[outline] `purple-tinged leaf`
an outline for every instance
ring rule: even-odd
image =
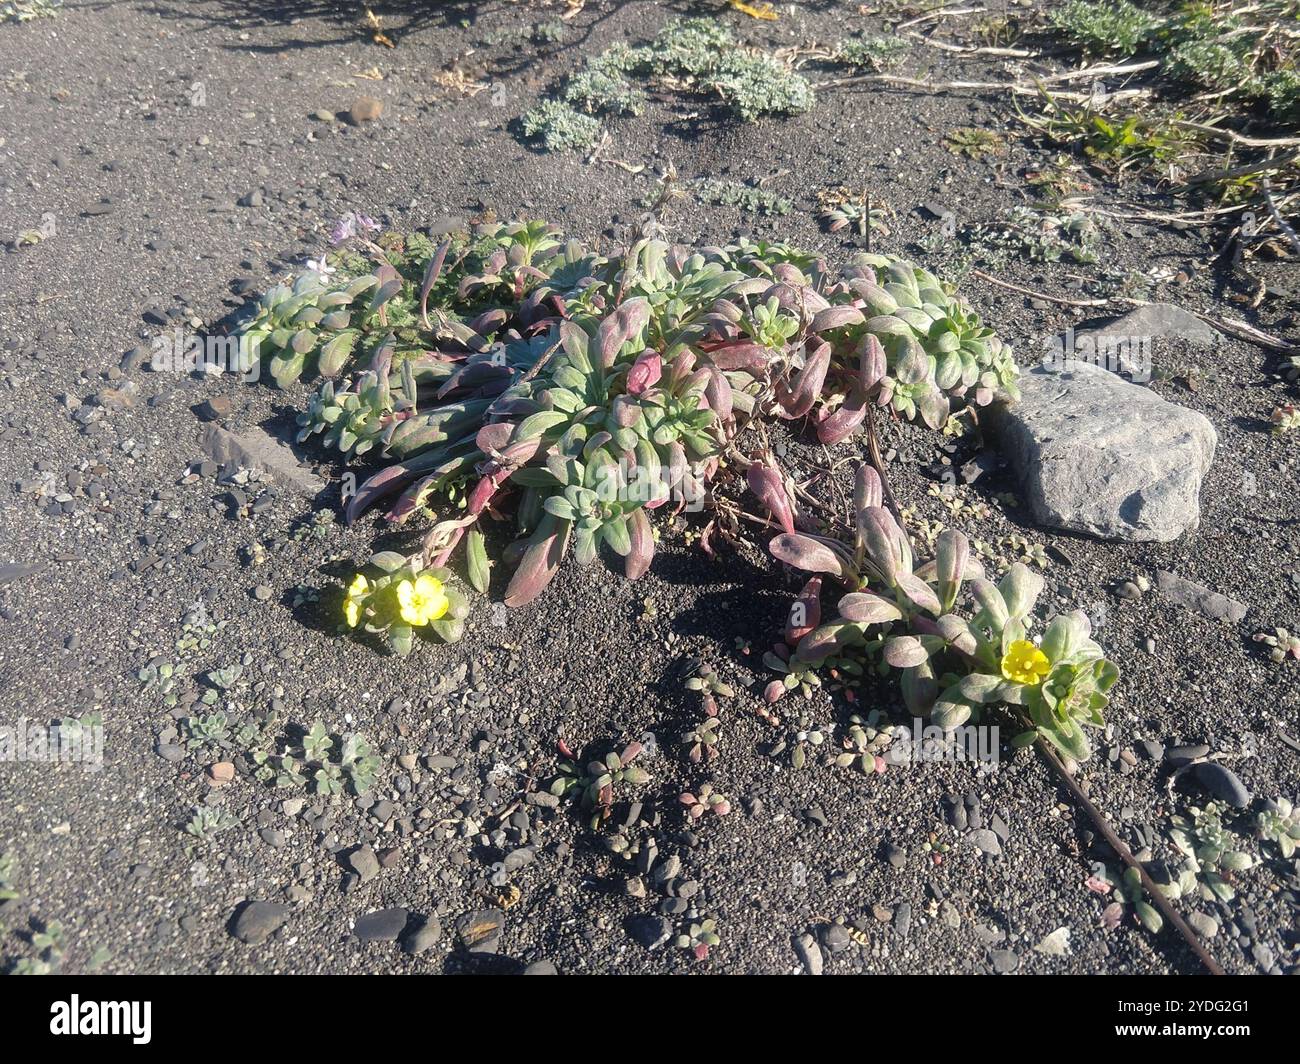
[[[842,597],[838,604],[839,613],[844,619],[861,624],[882,624],[902,619],[903,614],[896,604],[881,596],[871,592],[853,592]]]
[[[788,533],[775,536],[769,543],[769,552],[777,559],[803,571],[814,573],[826,573],[843,578],[847,569],[845,561],[837,551],[825,542],[797,533]]]
[[[876,389],[887,373],[887,358],[882,344],[876,334],[866,333],[859,346],[859,386],[865,394],[869,395]]]
[[[662,358],[657,351],[647,350],[638,357],[628,371],[627,377],[626,390],[630,395],[639,396],[655,385],[661,378],[663,366]]]
[[[780,473],[774,467],[762,462],[753,462],[747,473],[747,479],[750,489],[769,510],[780,526],[788,533],[794,533],[794,521],[790,500]]]
[[[830,345],[820,341],[806,357],[803,368],[787,393],[780,398],[784,418],[796,418],[804,416],[810,411],[820,395],[825,378],[830,365],[832,351]]]
[[[942,611],[940,600],[934,589],[928,584],[913,574],[900,572],[896,579],[896,585],[913,604],[937,617]]]
[[[766,369],[774,355],[772,350],[762,345],[746,340],[734,340],[706,350],[704,354],[715,366],[724,371],[746,370],[757,375]]]
[[[898,636],[885,641],[882,650],[883,659],[893,667],[902,669],[923,665],[929,658],[929,652],[918,638],[913,636]]]
[[[631,548],[625,559],[625,576],[630,580],[636,580],[648,570],[655,548],[652,528],[647,513],[643,507],[638,507],[628,514],[628,526]]]
[[[823,333],[834,329],[861,324],[865,321],[864,315],[857,307],[847,304],[830,306],[816,313],[813,318],[810,329],[813,333]]]
[[[441,272],[450,245],[450,241],[444,241],[430,260],[423,279],[420,294],[420,316],[422,326],[426,329],[431,328],[427,313],[427,304],[429,295]]]
[[[650,305],[646,299],[638,297],[624,302],[601,322],[594,338],[601,365],[607,369],[611,367],[623,345],[638,335],[650,318]]]
[[[866,415],[866,401],[864,395],[855,389],[840,407],[817,423],[817,435],[820,442],[828,445],[840,442],[854,433],[862,424]]]
[[[558,570],[568,546],[571,527],[571,522],[546,514],[531,537],[507,589],[504,601],[508,607],[515,608],[531,602],[547,586]]]
[[[805,584],[797,598],[792,602],[785,628],[785,640],[787,644],[794,645],[820,624],[821,618],[820,594],[822,585],[822,577],[813,575]]]

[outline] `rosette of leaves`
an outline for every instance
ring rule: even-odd
[[[559,745],[563,758],[559,763],[557,776],[550,786],[550,793],[561,798],[576,796],[584,810],[592,810],[590,825],[593,830],[599,828],[611,814],[618,788],[623,785],[642,786],[651,780],[650,774],[644,769],[632,763],[643,751],[641,742],[631,742],[620,752],[611,751],[601,759],[592,759],[584,768],[563,743]]]
[[[1081,610],[1052,619],[1036,645],[1027,638],[1032,612],[1043,585],[1042,578],[1020,562],[1013,564],[997,584],[985,578],[965,536],[951,529],[937,536],[934,559],[917,565],[910,542],[882,502],[882,485],[873,468],[863,465],[858,471],[855,490],[855,538],[852,546],[830,537],[790,531],[773,537],[768,548],[775,558],[811,573],[830,575],[849,591],[838,600],[836,616],[823,620],[819,598],[803,603],[795,648],[790,661],[812,668],[840,658],[866,657],[898,671],[907,708],[948,730],[965,723],[980,706],[1000,704],[1015,707],[1017,716],[1032,729],[1025,735],[1041,737],[1072,758],[1084,761],[1091,753],[1084,727],[1097,727],[1119,672],[1090,637],[1090,622]]]
[[[1300,838],[1300,810],[1288,799],[1280,797],[1264,802],[1264,808],[1256,816],[1256,834],[1261,839],[1273,842],[1278,848],[1283,858],[1289,860],[1295,855]]]
[[[467,598],[457,585],[455,574],[447,567],[425,567],[418,558],[413,560],[397,552],[383,551],[371,556],[365,569],[347,590],[345,606],[350,610],[355,607],[356,624],[349,625],[383,637],[395,653],[404,657],[410,653],[417,629],[430,631],[444,643],[455,643],[462,637],[469,606]],[[424,576],[433,577],[447,601],[445,611],[422,624],[416,625],[404,619],[400,591],[404,585],[414,585]]]
[[[358,277],[335,287],[319,274],[310,270],[297,277],[292,286],[276,285],[263,295],[253,317],[240,327],[243,339],[262,360],[280,387],[288,387],[310,367],[325,377],[335,376],[343,367],[356,344],[362,324],[401,288],[396,275],[382,278],[377,274]]]
[[[1232,874],[1248,870],[1254,866],[1255,860],[1250,854],[1236,847],[1237,836],[1224,821],[1225,805],[1212,801],[1201,807],[1189,807],[1187,816],[1178,815],[1171,818],[1170,838],[1186,859],[1167,893],[1175,898],[1195,892],[1207,900],[1230,901],[1236,896],[1231,881]]]

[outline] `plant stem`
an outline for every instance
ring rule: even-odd
[[[1084,809],[1097,827],[1105,840],[1127,866],[1136,870],[1142,885],[1159,911],[1179,932],[1198,959],[1210,974],[1221,975],[1226,973],[1209,953],[1194,930],[1190,927],[1161,891],[1102,814],[1083,791],[1045,740],[1039,737],[1035,744],[1040,754],[1062,781],[1075,799]]]

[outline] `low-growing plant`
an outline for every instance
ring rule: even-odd
[[[1300,429],[1300,408],[1296,404],[1286,403],[1275,407],[1270,416],[1270,421],[1273,426],[1273,432],[1280,434]]]
[[[641,114],[646,104],[646,92],[637,82],[649,82],[716,102],[743,121],[750,122],[767,115],[793,115],[811,109],[815,99],[810,82],[773,54],[742,46],[724,23],[708,18],[670,19],[649,44],[636,48],[622,42],[587,60],[584,68],[566,80],[558,98],[544,101],[524,115],[521,128],[526,136],[541,139],[548,151],[584,149],[596,143],[601,129],[593,115]]]
[[[1280,797],[1265,801],[1264,808],[1256,815],[1256,834],[1260,839],[1274,843],[1285,860],[1292,860],[1300,843],[1300,809],[1287,799]]]
[[[1161,23],[1161,19],[1125,0],[1068,0],[1050,10],[1048,18],[1053,27],[1087,52],[1099,55],[1129,56],[1138,50]]]
[[[1228,810],[1222,803],[1210,801],[1204,807],[1190,806],[1187,814],[1171,817],[1170,837],[1185,859],[1165,893],[1174,898],[1196,894],[1206,900],[1231,901],[1237,893],[1231,883],[1233,874],[1249,870],[1256,862],[1250,854],[1238,847],[1239,836],[1224,822]]]
[[[386,551],[370,556],[366,572],[357,573],[346,587],[342,610],[347,627],[381,635],[396,654],[403,657],[410,653],[416,632],[431,632],[445,643],[453,643],[461,638],[469,608],[467,598],[456,586],[455,577],[448,568],[439,566],[426,568],[418,558],[413,560],[397,552]],[[473,583],[484,588],[487,582],[486,556],[481,550],[481,542],[474,539],[466,550]]]
[[[540,140],[548,152],[580,151],[592,148],[599,138],[601,129],[599,122],[588,114],[577,111],[570,103],[559,100],[545,100],[524,114],[520,119],[521,127],[525,137]]]
[[[1252,637],[1255,642],[1261,643],[1271,648],[1269,654],[1270,660],[1276,663],[1281,663],[1289,656],[1296,659],[1300,659],[1300,635],[1290,633],[1287,629],[1279,627],[1269,632],[1259,632]]]
[[[238,826],[240,821],[236,815],[222,807],[199,806],[194,809],[192,817],[185,825],[185,832],[203,841],[208,841],[218,834]]]
[[[984,706],[1004,704],[1028,730],[1024,736],[1042,738],[1073,759],[1084,761],[1092,751],[1084,729],[1099,726],[1118,672],[1091,637],[1091,624],[1082,610],[1054,618],[1036,642],[1030,639],[1034,607],[1044,580],[1022,563],[1014,563],[997,585],[985,578],[964,534],[947,529],[937,537],[934,559],[919,565],[908,538],[883,504],[882,484],[871,466],[859,468],[855,497],[856,525],[851,543],[830,536],[791,532],[774,537],[768,548],[775,557],[796,568],[832,577],[848,592],[839,598],[836,616],[823,621],[819,603],[805,613],[805,623],[790,657],[791,664],[813,667],[859,659],[884,672],[896,669],[907,708],[947,730],[963,724]]]
[[[707,814],[718,816],[724,816],[730,813],[732,809],[730,799],[715,791],[711,783],[703,783],[693,792],[687,791],[679,795],[679,800],[686,808],[688,817],[693,820],[699,820]]]
[[[0,904],[16,900],[21,896],[15,886],[16,866],[16,860],[11,853],[0,853]]]
[[[775,216],[788,214],[794,208],[790,200],[768,190],[753,182],[745,183],[734,181],[714,179],[705,179],[694,184],[694,190],[697,197],[703,203],[726,206],[733,206],[745,212]]]
[[[591,812],[589,823],[593,830],[600,828],[611,815],[614,802],[622,786],[639,787],[649,782],[651,777],[645,769],[632,763],[644,751],[640,742],[629,743],[619,752],[609,751],[603,758],[590,760],[584,768],[566,744],[562,742],[558,745],[561,756],[557,775],[550,785],[550,793],[561,798],[576,796],[583,810]]]
[[[697,961],[703,961],[709,956],[710,950],[720,945],[721,940],[717,932],[717,923],[715,918],[707,918],[697,923],[693,922],[688,925],[687,931],[677,937],[676,944],[678,948],[690,950]]]
[[[40,18],[53,18],[62,6],[62,0],[5,0],[0,6],[0,23],[11,22],[21,23]]]
[[[644,572],[655,547],[648,513],[670,502],[718,510],[708,530],[734,536],[740,519],[733,504],[723,503],[712,482],[751,463],[740,454],[723,466],[737,433],[756,416],[814,420],[820,440],[835,443],[862,428],[872,405],[939,427],[947,421],[953,400],[983,405],[1000,393],[1015,397],[1017,371],[1009,349],[951,290],[925,270],[887,256],[865,255],[836,280],[816,257],[781,244],[745,243],[693,251],[644,238],[621,256],[606,260],[540,223],[490,224],[432,249],[409,237],[369,246],[379,264],[361,289],[381,294],[349,327],[357,333],[350,358],[312,365],[324,322],[300,321],[289,338],[268,317],[298,312],[265,300],[243,328],[270,346],[263,352],[282,384],[316,368],[335,374],[368,351],[370,367],[340,387],[327,379],[309,404],[302,430],[355,456],[382,454],[389,460],[349,499],[348,518],[395,494],[387,516],[396,523],[429,509],[435,496],[449,500],[426,537],[423,566],[441,568],[464,539],[472,556],[480,555],[479,522],[511,500],[523,540],[506,552],[515,567],[505,603],[522,606],[542,590],[567,554],[589,563],[603,544],[622,557],[630,578]],[[316,301],[357,288],[358,256],[345,251],[333,289],[310,288]],[[471,581],[482,587],[483,565],[471,565]]]
[[[894,35],[880,36],[858,36],[841,40],[832,51],[832,62],[853,68],[880,71],[898,65],[911,49],[911,43],[905,38]]]

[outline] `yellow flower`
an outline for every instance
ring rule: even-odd
[[[1032,642],[1025,640],[1013,641],[1001,661],[1001,671],[1004,678],[1020,684],[1035,685],[1040,684],[1050,671],[1051,665],[1046,655]]]
[[[369,593],[369,584],[365,576],[358,573],[348,588],[343,606],[345,618],[349,627],[356,627],[359,622],[361,614],[361,600]]]
[[[444,592],[442,582],[426,572],[415,579],[403,579],[396,587],[401,620],[413,626],[422,626],[442,617],[449,609],[449,600]]]

